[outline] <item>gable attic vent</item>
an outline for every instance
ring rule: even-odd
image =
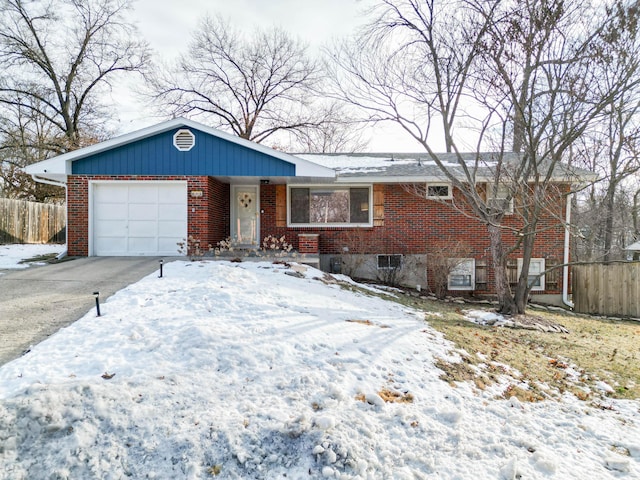
[[[192,149],[195,145],[195,136],[190,130],[186,129],[181,129],[176,132],[173,137],[173,146],[180,151],[188,151]]]

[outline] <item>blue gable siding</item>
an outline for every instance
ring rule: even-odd
[[[227,176],[295,176],[295,165],[291,163],[194,129],[190,129],[196,138],[194,147],[188,152],[178,151],[173,145],[173,136],[179,128],[176,129],[124,145],[74,161],[72,165],[72,174],[101,175],[188,175]]]

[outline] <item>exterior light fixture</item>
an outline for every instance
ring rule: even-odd
[[[95,298],[95,302],[96,306],[97,316],[99,317],[101,316],[99,298],[99,291],[94,291],[93,294]]]

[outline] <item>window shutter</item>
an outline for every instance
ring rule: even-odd
[[[560,283],[559,281],[561,268],[557,268],[551,271],[547,271],[544,277],[545,281],[545,290],[555,290],[560,289]],[[546,259],[546,265],[545,267],[547,270],[558,265],[558,261],[552,258]]]
[[[506,267],[507,267],[507,278],[510,284],[514,285],[518,283],[518,264],[517,259],[508,259]]]
[[[279,185],[281,184],[275,186],[276,190],[276,227],[286,227],[286,217],[287,219],[286,210],[286,185]]]
[[[476,289],[481,290],[486,289],[487,281],[487,263],[486,259],[477,259],[475,263],[475,277]]]
[[[375,184],[373,187],[373,201],[374,205],[373,220],[373,225],[377,227],[380,226],[384,226],[384,185],[380,184]]]

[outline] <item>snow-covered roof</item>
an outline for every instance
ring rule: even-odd
[[[427,152],[421,153],[361,153],[339,154],[296,154],[296,156],[329,168],[335,169],[338,177],[337,181],[369,181],[388,182],[429,181],[434,182],[447,180],[446,176]],[[485,181],[494,178],[496,166],[501,162],[505,164],[516,164],[520,157],[518,153],[506,153],[502,154],[486,152],[487,153],[461,153],[459,158],[457,153],[437,153],[440,162],[454,175],[464,181],[466,177],[459,159],[461,158],[468,168],[476,170],[476,181]],[[562,164],[557,164],[555,171],[556,180],[572,181],[592,177],[592,173],[581,169],[569,168]]]

